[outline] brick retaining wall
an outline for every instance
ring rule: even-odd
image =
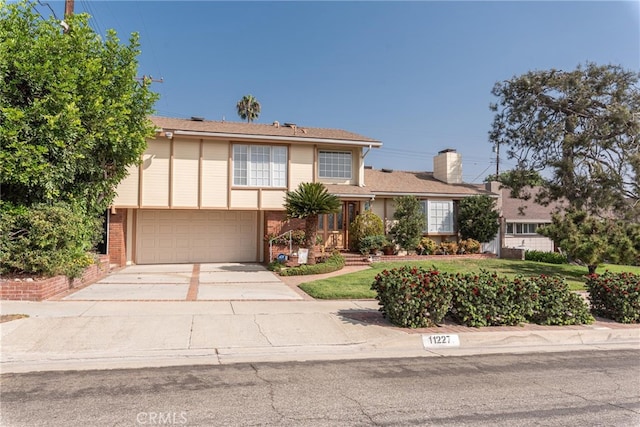
[[[88,285],[106,276],[109,271],[109,255],[101,255],[98,263],[90,266],[83,272],[82,276],[72,280],[65,276],[58,276],[42,279],[12,279],[0,280],[0,299],[7,300],[42,301],[68,290]]]

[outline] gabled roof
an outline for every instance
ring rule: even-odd
[[[413,195],[417,197],[450,197],[454,198],[465,197],[482,194],[496,197],[498,195],[472,184],[448,184],[434,178],[432,172],[391,171],[383,170],[365,169],[365,187],[360,187],[355,185],[325,184],[328,192],[346,198],[368,198],[379,196],[397,197],[403,195]]]
[[[294,125],[274,124],[262,124],[238,122],[198,120],[153,116],[149,118],[161,131],[179,134],[230,137],[249,138],[254,137],[267,137],[263,139],[296,141],[323,142],[331,143],[344,142],[357,145],[378,147],[382,145],[380,141],[354,133],[337,129],[314,128]]]
[[[385,170],[365,169],[365,180],[366,188],[374,194],[387,195],[393,196],[398,195],[435,196],[450,196],[454,197],[458,196],[463,197],[482,194],[489,195],[495,194],[478,187],[472,184],[449,184],[435,179],[432,172],[389,171]]]
[[[539,191],[538,187],[530,187],[524,190],[530,195],[530,199],[526,200],[511,197],[511,190],[507,188],[501,189],[502,201],[502,215],[507,221],[514,222],[550,222],[552,214],[558,207],[562,206],[562,203],[558,202],[551,203],[546,207],[535,202],[535,198]]]

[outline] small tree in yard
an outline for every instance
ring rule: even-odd
[[[394,199],[396,208],[393,217],[396,222],[391,229],[390,233],[401,247],[406,250],[413,250],[419,245],[425,226],[425,219],[421,209],[419,200],[413,196],[401,196]]]
[[[341,203],[338,197],[329,193],[322,183],[301,183],[295,191],[287,191],[284,204],[288,218],[299,218],[305,220],[305,240],[303,246],[309,250],[308,259],[308,264],[315,264],[315,254],[314,247],[316,242],[316,238],[318,225],[318,215],[324,214],[335,213],[340,209]]]
[[[459,231],[463,240],[469,239],[473,239],[483,243],[489,242],[497,235],[499,228],[499,214],[496,210],[496,201],[487,195],[480,195],[462,199],[459,203],[458,222]]]

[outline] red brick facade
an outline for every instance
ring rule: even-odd
[[[304,230],[304,220],[300,219],[286,219],[286,213],[282,211],[266,211],[264,215],[265,224],[264,225],[265,234],[264,245],[264,259],[266,263],[271,262],[269,250],[269,237],[282,235],[284,233],[291,230]],[[279,253],[289,254],[289,249],[288,245],[277,245],[273,244],[273,257],[276,257]],[[292,249],[297,251],[297,246]]]
[[[110,213],[108,234],[109,232],[108,249],[109,259],[110,263],[121,267],[126,265],[126,246],[127,214],[127,209],[119,209],[114,213]]]
[[[65,276],[57,276],[49,278],[30,281],[10,279],[4,280],[0,280],[0,299],[5,300],[14,300],[41,301],[50,298],[67,290],[88,285],[106,276],[109,271],[109,258],[105,255],[101,255],[98,263],[90,266],[84,272],[81,277],[71,280]]]

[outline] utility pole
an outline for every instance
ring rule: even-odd
[[[500,159],[499,154],[499,149],[500,145],[497,141],[495,151],[496,149],[496,177],[500,176],[499,175],[499,163]]]
[[[65,10],[64,17],[67,18],[73,15],[74,13],[74,0],[65,0]]]

